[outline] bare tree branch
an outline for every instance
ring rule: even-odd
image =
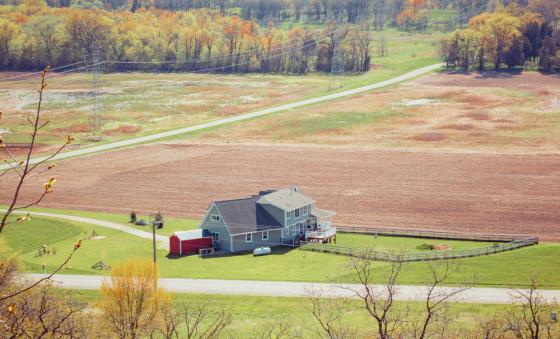
[[[79,248],[81,243],[80,239],[74,246],[73,250],[63,263],[58,266],[55,270],[48,275],[38,280],[26,287],[10,293],[7,295],[0,297],[0,303],[6,300],[14,297],[29,290],[50,279],[64,267],[70,260],[74,254]]]

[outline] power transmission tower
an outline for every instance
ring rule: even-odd
[[[342,1],[340,1],[340,7],[339,14],[335,21],[335,29],[333,33],[333,50],[331,63],[330,80],[330,89],[337,89],[343,87],[342,75],[345,73],[345,66],[343,50],[341,45],[343,37],[342,34],[342,28],[343,30],[342,22],[344,13]]]
[[[92,66],[90,70],[91,78],[91,88],[90,93],[92,98],[92,102],[90,118],[91,132],[92,132],[91,139],[98,142],[101,138],[102,116],[104,112],[104,108],[100,88],[100,80],[102,73],[100,58],[100,51],[97,47],[92,53],[91,59],[92,63]]]

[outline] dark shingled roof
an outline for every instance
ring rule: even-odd
[[[281,223],[277,220],[260,205],[256,202],[262,196],[255,196],[248,198],[214,202],[218,209],[224,221],[232,234],[252,232],[282,227]]]

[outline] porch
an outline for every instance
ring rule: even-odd
[[[311,215],[311,223],[307,225],[304,236],[305,241],[312,242],[331,243],[332,241],[336,242],[336,227],[332,226],[331,221],[331,217],[335,215],[335,212],[314,207],[312,208]]]

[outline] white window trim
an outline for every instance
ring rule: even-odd
[[[253,241],[253,233],[247,233],[246,236],[246,243],[252,243]]]
[[[263,231],[262,234],[262,240],[264,241],[269,240],[269,231]]]
[[[290,218],[291,216],[291,211],[287,211],[289,212],[286,212],[286,218]]]
[[[299,209],[295,209],[294,212],[294,218],[299,218],[301,214],[300,213],[300,209],[298,208]]]
[[[219,215],[215,214],[211,214],[210,217],[211,217],[211,221],[215,222],[219,222],[221,219]]]
[[[304,206],[303,209],[303,215],[307,215],[308,213],[308,206]]]

